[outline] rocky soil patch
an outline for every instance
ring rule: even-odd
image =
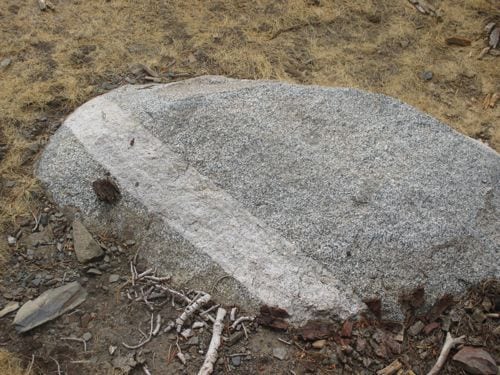
[[[141,259],[141,246],[132,239],[115,238],[111,233],[94,234],[90,242],[95,241],[103,252],[101,257],[86,263],[79,262],[75,252],[75,238],[72,225],[77,219],[60,211],[47,200],[34,220],[25,219],[8,239],[14,253],[0,288],[0,346],[21,355],[26,365],[43,374],[55,373],[68,374],[143,374],[196,374],[202,366],[213,335],[213,321],[220,306],[227,311],[214,373],[265,374],[425,374],[434,366],[448,334],[455,338],[463,336],[463,343],[451,349],[440,374],[492,374],[500,354],[500,281],[488,280],[472,289],[460,298],[445,296],[433,303],[430,309],[425,308],[425,290],[417,288],[399,299],[406,318],[403,322],[387,320],[380,316],[380,300],[367,301],[370,312],[346,321],[311,321],[295,326],[289,325],[287,311],[271,306],[262,306],[257,316],[250,316],[236,306],[217,304],[217,285],[208,285],[205,293],[185,290],[167,275],[160,275]],[[78,283],[87,294],[83,303],[44,324],[20,334],[12,324],[14,317],[29,302],[59,288]],[[190,314],[181,319],[190,301],[198,300],[209,293],[210,297]]]

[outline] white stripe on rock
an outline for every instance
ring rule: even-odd
[[[264,303],[280,306],[302,317],[310,315],[309,310],[329,311],[343,317],[356,313],[361,307],[359,300],[350,293],[344,293],[338,288],[344,289],[333,276],[316,262],[301,255],[297,248],[271,228],[244,209],[241,204],[192,167],[187,166],[181,155],[175,153],[143,127],[128,113],[112,102],[101,98],[93,100],[73,113],[65,123],[94,159],[107,169],[118,182],[121,188],[138,200],[149,210],[160,215],[166,224],[179,233],[197,249],[207,254],[210,258],[242,284],[253,295]],[[129,143],[133,137],[135,141],[133,148]]]

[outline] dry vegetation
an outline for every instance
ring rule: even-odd
[[[11,58],[11,64],[0,71],[0,144],[7,144],[8,149],[0,165],[0,245],[5,247],[4,232],[36,206],[38,186],[32,175],[33,162],[55,123],[81,103],[122,83],[133,63],[142,63],[161,71],[189,73],[193,75],[213,74],[256,79],[262,78],[331,86],[350,86],[387,94],[399,98],[440,119],[464,134],[484,140],[498,151],[500,147],[500,103],[495,108],[483,109],[482,100],[489,93],[500,93],[500,71],[497,57],[488,56],[479,61],[476,57],[485,45],[484,27],[487,22],[500,19],[498,0],[435,0],[431,2],[442,11],[442,20],[420,14],[405,0],[254,0],[250,1],[204,0],[177,1],[163,0],[132,1],[128,0],[53,0],[55,11],[40,11],[35,0],[3,0],[0,9],[0,59]],[[462,36],[473,41],[470,47],[446,46],[444,39],[451,36]],[[422,81],[419,73],[429,69],[435,74],[431,82]],[[7,186],[1,182],[16,182]]]

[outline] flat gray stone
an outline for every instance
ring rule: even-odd
[[[73,234],[74,248],[76,256],[79,262],[84,263],[90,262],[90,261],[103,255],[103,251],[97,242],[94,240],[92,236],[79,219],[75,219],[72,226],[73,228]]]
[[[26,332],[42,324],[58,317],[68,311],[73,309],[83,302],[84,302],[87,296],[87,292],[82,288],[78,282],[72,282],[57,288],[47,290],[34,300],[28,301],[20,308],[15,317],[13,322],[18,332]]]
[[[319,315],[338,315],[345,318],[365,307],[361,299],[381,295],[386,311],[398,313],[397,298],[402,290],[424,285],[431,298],[447,292],[462,292],[469,284],[487,277],[499,277],[498,252],[500,245],[500,159],[497,153],[481,143],[461,135],[436,120],[395,99],[352,89],[312,87],[265,81],[235,80],[208,76],[165,85],[125,86],[89,101],[67,118],[44,152],[36,172],[58,203],[79,208],[87,225],[105,225],[137,241],[141,253],[153,265],[174,276],[174,282],[191,288],[206,289],[223,275],[232,275],[217,284],[217,299],[250,307],[263,303],[285,307],[295,321]],[[120,189],[122,198],[113,205],[97,200],[91,182],[108,174]]]

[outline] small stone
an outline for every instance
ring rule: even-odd
[[[442,327],[441,327],[443,331],[448,332],[450,328],[451,324],[451,320],[450,317],[446,316],[441,319],[442,323]]]
[[[41,284],[42,280],[43,279],[37,278],[36,278],[32,280],[31,283],[33,286],[37,287]]]
[[[110,257],[107,255],[106,255],[103,260],[105,261],[103,262],[109,263],[110,261]]]
[[[482,302],[482,306],[484,310],[484,311],[488,312],[492,309],[493,305],[490,299],[486,297],[485,297]]]
[[[184,330],[179,334],[182,336],[186,339],[188,339],[194,335],[193,331],[191,331],[193,330],[189,328]]]
[[[356,351],[362,353],[366,350],[367,344],[367,343],[366,339],[360,338],[358,338],[356,342]]]
[[[372,360],[368,358],[363,358],[362,362],[364,367],[367,368],[369,368],[372,363]]]
[[[341,337],[343,337],[347,338],[351,337],[352,333],[353,326],[353,322],[349,320],[347,320],[343,323],[341,331]]]
[[[14,181],[10,180],[6,181],[2,184],[7,188],[12,188],[16,186],[18,184]]]
[[[439,328],[440,324],[437,322],[433,322],[431,323],[426,325],[423,330],[426,335],[428,335],[433,331],[438,328]]]
[[[480,348],[468,347],[466,346],[453,356],[453,360],[461,364],[465,370],[471,374],[486,375],[493,375],[497,374],[497,366],[495,361],[489,353],[484,350]]]
[[[15,237],[11,236],[7,236],[7,241],[9,245],[15,245],[17,241]]]
[[[12,312],[17,310],[19,307],[20,306],[18,302],[10,302],[1,310],[0,311],[0,318]]]
[[[241,364],[241,357],[239,356],[235,356],[231,357],[231,364],[236,367],[240,366]]]
[[[88,341],[92,338],[92,334],[89,332],[87,332],[83,334],[82,337],[83,340]]]
[[[418,321],[412,325],[408,330],[408,334],[411,336],[417,336],[422,330],[425,326],[425,325],[422,321]]]
[[[433,76],[433,72],[431,71],[425,71],[420,74],[422,75],[420,75],[423,80],[428,81],[432,80]]]
[[[244,332],[242,331],[236,331],[238,332],[234,332],[229,338],[227,342],[228,347],[229,346],[232,346],[240,341],[244,336]]]
[[[91,268],[87,270],[86,273],[92,275],[102,275],[102,272],[99,270],[95,268]]]
[[[8,67],[11,64],[12,60],[13,59],[7,58],[3,59],[0,63],[0,69],[4,69]]]
[[[40,216],[40,222],[39,220],[40,225],[47,226],[49,222],[49,215],[46,213],[42,213]]]
[[[109,276],[109,283],[113,283],[118,281],[120,278],[120,276],[116,274],[113,274]]]
[[[128,247],[133,246],[134,246],[136,242],[133,240],[128,240],[123,244]]]
[[[108,349],[109,354],[112,355],[113,355],[117,348],[117,346],[110,345]]]
[[[85,227],[79,220],[74,220],[73,225],[74,246],[76,257],[80,263],[86,263],[98,257],[102,256],[103,252],[101,248],[88,231]]]
[[[500,337],[500,325],[498,326],[493,330],[493,334],[498,337]]]
[[[287,352],[286,348],[282,347],[276,347],[274,348],[273,349],[273,356],[281,360],[285,360],[287,357]]]
[[[474,321],[478,323],[482,323],[486,318],[485,314],[479,309],[475,309],[471,317]]]
[[[195,346],[199,345],[199,338],[198,336],[194,336],[190,338],[186,343],[186,345]]]
[[[323,339],[322,340],[318,340],[312,343],[312,347],[316,349],[323,349],[321,348],[325,347],[327,341]]]

